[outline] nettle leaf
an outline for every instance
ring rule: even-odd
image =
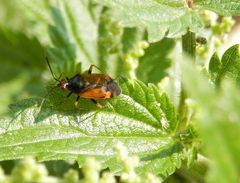
[[[124,54],[126,54],[131,50],[135,48],[138,42],[139,43],[143,38],[143,30],[139,29],[135,27],[131,28],[126,27],[124,30],[122,38],[122,43],[123,47],[122,50]]]
[[[57,5],[50,8],[50,10],[53,22],[49,27],[49,34],[53,44],[48,51],[48,55],[52,62],[55,62],[60,73],[67,73],[69,76],[81,71],[81,67],[76,65],[81,63],[83,70],[87,69],[89,65],[94,64],[101,68],[105,72],[110,73],[112,77],[116,76],[120,74],[124,75],[125,73],[126,64],[124,58],[125,51],[129,48],[126,44],[125,38],[134,34],[128,29],[124,29],[113,17],[109,9],[98,4],[92,4],[92,1],[82,1],[74,0],[69,3],[66,1],[62,1]],[[136,39],[129,39],[128,44],[137,44],[136,40],[144,33],[136,29],[134,36]]]
[[[44,87],[41,78],[42,73],[45,68],[45,64],[43,54],[43,47],[35,37],[30,38],[25,34],[23,33],[2,28],[0,31],[0,60],[1,64],[0,71],[0,81],[1,85],[0,90],[1,95],[0,98],[0,115],[6,115],[8,111],[8,105],[23,97],[30,96],[35,96],[43,93]]]
[[[63,18],[60,11],[57,9],[53,7],[51,7],[51,11],[55,25],[58,25],[56,26],[49,26],[49,33],[52,43],[53,41],[54,48],[52,48],[48,50],[48,54],[52,60],[53,60],[57,63],[60,68],[61,71],[65,71],[68,73],[72,73],[77,72],[71,69],[75,67],[76,51],[76,49],[74,44],[70,42],[64,19]]]
[[[98,29],[98,23],[97,21],[100,15],[101,11],[97,10],[92,10],[93,6],[89,6],[90,1],[80,1],[74,0],[69,3],[66,1],[61,1],[54,7],[50,5],[50,12],[53,20],[53,24],[49,26],[49,33],[53,46],[48,51],[48,55],[52,61],[56,62],[60,71],[70,74],[76,73],[76,71],[81,71],[80,66],[76,66],[80,63],[85,67],[87,67],[91,64],[97,64],[98,59],[97,44],[98,39],[97,35]]]
[[[26,67],[33,68],[39,70],[44,70],[45,66],[43,53],[43,48],[42,46],[36,38],[29,38],[26,34],[19,32],[12,31],[8,29],[0,29],[0,55],[1,63],[6,66],[6,67],[0,67],[1,71],[0,73],[1,77],[0,82],[5,81],[14,77],[19,73],[17,72],[11,72],[9,75],[9,70],[12,68],[7,68],[7,66],[12,67],[17,67],[16,69],[20,70],[22,69],[26,69]]]
[[[220,60],[215,52],[210,61],[209,66],[209,72],[213,81],[216,82],[217,85],[219,85],[223,78],[234,78],[239,84],[240,78],[240,57],[239,46],[238,44],[229,48],[223,55],[221,61]]]
[[[33,37],[37,37],[39,41],[45,45],[50,42],[47,35],[47,31],[46,24],[47,26],[50,22],[50,16],[48,12],[48,1],[43,0],[45,1],[34,0],[30,1],[26,0],[13,0],[9,3],[10,2],[0,2],[1,4],[1,9],[2,15],[0,19],[2,29],[3,27],[7,28],[27,34],[29,36]],[[51,1],[52,4],[57,2],[55,1]]]
[[[1,130],[0,139],[0,160],[15,159],[22,158],[28,155],[32,155],[41,160],[56,160],[60,159],[67,160],[78,160],[80,167],[87,156],[92,156],[101,161],[104,165],[116,171],[120,169],[116,165],[115,153],[113,149],[117,142],[122,142],[128,149],[129,153],[138,155],[142,160],[141,166],[137,170],[142,174],[147,174],[144,170],[150,167],[149,171],[155,174],[161,174],[163,178],[174,172],[174,170],[180,166],[183,155],[183,147],[173,136],[178,123],[174,106],[170,103],[166,94],[160,95],[155,85],[150,84],[148,87],[140,81],[126,80],[122,78],[120,82],[123,93],[119,96],[106,101],[106,100],[99,101],[105,108],[99,109],[89,100],[85,99],[81,99],[79,108],[74,107],[74,98],[64,100],[63,91],[58,90],[50,95],[50,98],[44,102],[40,99],[29,99],[10,106],[15,116],[7,129],[5,124],[1,129],[5,129],[5,131]]]
[[[169,52],[174,48],[175,43],[173,39],[167,39],[167,38],[155,43],[150,44],[150,45],[145,51],[145,52],[144,56],[140,58],[139,63],[139,65],[137,69],[137,77],[146,83],[150,82],[154,83],[158,83],[161,79],[168,75],[166,71],[171,65],[171,59],[167,56],[169,56]]]
[[[218,76],[218,74],[221,69],[221,61],[217,53],[215,52],[212,56],[209,63],[209,72],[211,76],[211,78],[214,82]]]
[[[171,38],[180,37],[178,36],[184,35],[187,31],[189,29],[194,32],[196,32],[204,26],[197,12],[194,11],[184,6],[184,4],[181,6],[176,7],[180,2],[173,3],[173,1],[167,1],[145,0],[114,0],[110,1],[108,0],[104,0],[99,3],[102,3],[109,7],[111,7],[116,15],[116,17],[124,26],[128,26],[133,27],[133,26],[144,27],[148,30],[148,40],[151,42],[155,42],[161,39],[165,36]]]
[[[184,5],[184,1],[180,0],[154,0],[160,4],[165,5],[167,5],[173,7],[182,7]]]
[[[195,0],[194,3],[200,6],[205,9],[205,8],[210,10],[214,11],[220,15],[227,16],[236,16],[240,15],[240,1],[238,0]]]

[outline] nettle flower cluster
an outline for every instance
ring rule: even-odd
[[[80,177],[78,171],[73,169],[69,169],[63,176],[63,178],[56,177],[50,176],[47,169],[44,164],[39,163],[32,157],[28,157],[20,161],[13,169],[10,175],[6,175],[0,166],[0,183],[16,183],[33,182],[64,183],[115,183],[119,182],[130,183],[160,183],[161,181],[155,176],[149,173],[146,179],[141,179],[136,173],[135,169],[139,164],[139,158],[136,156],[129,156],[128,153],[127,148],[120,143],[115,146],[116,157],[120,165],[122,165],[123,169],[119,176],[114,175],[111,171],[104,171],[101,173],[102,169],[101,164],[93,158],[87,158],[82,168],[83,176],[84,177]]]
[[[205,37],[205,41],[203,43],[199,37],[197,39],[198,44],[197,45],[196,50],[200,59],[205,60],[211,52],[222,45],[226,42],[227,42],[229,34],[231,31],[235,23],[235,20],[231,17],[219,17],[216,13],[206,10],[202,12],[202,15],[205,27],[208,31],[206,31],[204,37]]]

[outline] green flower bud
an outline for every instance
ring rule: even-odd
[[[216,35],[221,35],[222,31],[221,27],[219,26],[221,25],[215,25],[211,27],[212,31],[213,34]]]
[[[19,164],[15,166],[11,174],[13,182],[22,182],[31,181],[33,180],[33,176],[34,172],[36,169],[37,164],[35,160],[31,157],[24,158],[26,159],[21,160]]]
[[[113,174],[109,172],[104,172],[100,180],[100,183],[115,183],[116,182]]]
[[[38,181],[40,181],[44,178],[48,176],[48,172],[46,168],[43,164],[38,164],[37,166],[36,164],[35,171],[33,173],[33,178],[32,176],[33,180]]]
[[[138,43],[138,47],[144,49],[148,48],[149,47],[149,43],[146,41],[141,41]]]
[[[215,47],[219,47],[220,46],[222,42],[221,42],[220,38],[214,37],[213,38],[213,43]]]
[[[160,179],[155,176],[152,174],[148,174],[147,178],[145,182],[146,183],[161,183]]]
[[[221,27],[222,31],[223,31],[227,33],[231,31],[232,27],[235,23],[235,22],[232,17],[224,17],[222,21]]]
[[[88,158],[84,164],[82,169],[84,174],[84,181],[82,182],[89,183],[98,183],[99,181],[99,172],[101,168],[100,164],[96,161],[95,160],[94,158]]]
[[[210,25],[215,25],[217,21],[218,15],[215,13],[211,11],[205,10],[205,12],[204,10],[202,14],[201,12],[204,22],[204,23],[206,26],[207,27],[212,26]]]
[[[68,183],[69,182],[73,183],[77,183],[79,179],[78,172],[75,170],[71,169],[66,173],[64,175],[64,182]]]
[[[5,173],[4,175],[4,171],[0,165],[0,182],[3,182],[6,178]]]

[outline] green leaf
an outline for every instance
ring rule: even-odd
[[[89,3],[92,1],[85,1],[87,0],[79,1],[75,0],[70,3],[69,2],[65,0],[63,4],[64,8],[61,12],[62,14],[66,13],[65,19],[69,24],[69,30],[71,33],[72,39],[74,42],[76,46],[77,50],[77,55],[80,55],[79,60],[84,63],[83,64],[87,63],[89,66],[90,62],[92,64],[96,64],[97,62],[97,35],[98,27],[97,23],[95,19],[99,18],[101,11],[93,11],[93,8],[90,12],[89,9]],[[91,31],[91,36],[89,35],[89,31]]]
[[[20,68],[33,67],[42,70],[45,68],[45,62],[43,62],[44,54],[43,56],[44,51],[43,48],[39,42],[36,38],[29,38],[27,35],[20,32],[16,32],[6,29],[0,29],[0,59],[4,62],[8,61],[8,64],[15,65],[19,67]],[[2,78],[1,76],[1,79],[7,79],[7,77]],[[2,70],[7,74],[6,70]],[[14,75],[17,73],[10,73]]]
[[[122,37],[123,29],[116,20],[113,19],[111,14],[108,9],[96,4],[92,5],[90,1],[83,1],[73,0],[70,4],[66,1],[61,1],[58,6],[50,8],[53,20],[53,25],[49,26],[49,32],[53,45],[48,51],[48,54],[52,61],[56,62],[60,73],[65,73],[71,76],[77,72],[81,72],[81,67],[76,65],[80,62],[84,71],[92,64],[99,66],[103,71],[108,73],[113,77],[114,77],[120,74],[125,75],[124,70],[120,66],[124,67],[124,53],[122,49],[126,48],[123,42],[125,34]],[[134,40],[129,39],[129,43],[133,45]]]
[[[23,14],[19,14],[20,9],[21,10],[19,6],[15,6],[18,1],[14,0],[10,2],[8,1],[1,1],[0,4],[0,10],[2,13],[1,18],[0,16],[0,21],[1,27],[10,27],[15,29],[13,30],[19,30],[24,29],[25,25],[26,22],[24,21]],[[17,11],[13,11],[13,3],[14,5],[14,9]]]
[[[143,29],[141,29],[134,27],[130,28],[126,27],[125,29],[124,27],[122,38],[121,37],[122,48],[120,56],[118,62],[117,67],[117,74],[120,74],[125,76],[126,77],[130,77],[129,68],[129,63],[128,63],[125,61],[126,57],[126,55],[130,55],[134,50],[139,49],[138,47],[138,43],[144,39],[144,37],[145,33]]]
[[[160,4],[165,5],[167,5],[171,7],[182,7],[184,4],[185,3],[181,0],[154,0]]]
[[[44,88],[42,82],[41,76],[41,72],[45,69],[45,64],[43,52],[44,49],[36,38],[29,38],[27,35],[20,32],[17,32],[6,29],[0,29],[0,58],[1,62],[0,73],[0,83],[1,85],[0,90],[1,94],[0,99],[0,115],[5,115],[8,111],[8,105],[23,97],[30,96],[35,96],[43,93]]]
[[[209,71],[213,80],[214,81],[215,81],[218,86],[224,78],[231,78],[235,79],[239,84],[240,80],[240,60],[239,45],[235,45],[230,48],[224,53],[222,58],[221,61],[219,59],[216,54],[216,52],[213,56],[210,61],[209,67]]]
[[[193,2],[205,9],[208,9],[214,11],[220,15],[227,16],[239,16],[240,14],[240,4],[239,0],[196,0]]]
[[[98,63],[99,67],[105,71],[110,70],[112,67],[111,72],[114,68],[116,73],[123,73],[125,69],[123,69],[125,64],[123,60],[120,55],[121,54],[123,49],[123,53],[128,44],[124,44],[125,42],[122,43],[122,40],[125,40],[126,32],[127,32],[127,35],[131,34],[131,31],[127,31],[123,30],[123,29],[116,20],[113,19],[110,11],[106,7],[102,9],[102,12],[99,20],[98,31]],[[132,44],[132,38],[128,40],[128,43]],[[137,30],[136,29],[134,36],[132,37],[137,37]]]
[[[47,31],[48,33],[47,24],[48,26],[51,22],[51,17],[49,11],[49,1],[43,0],[44,1],[34,0],[30,1],[24,0],[13,0],[11,3],[11,7],[10,11],[12,15],[17,14],[13,17],[16,19],[15,22],[13,18],[8,19],[8,22],[12,23],[16,22],[14,26],[9,26],[10,29],[21,31],[19,32],[27,33],[27,35],[37,37],[40,42],[44,45],[49,45],[50,41]],[[52,5],[58,3],[55,1],[51,1]]]
[[[56,47],[49,49],[48,54],[50,58],[56,62],[57,62],[59,67],[62,72],[64,71],[68,73],[77,73],[73,69],[75,66],[76,53],[76,49],[74,44],[70,42],[68,34],[65,23],[60,11],[52,6],[51,11],[54,21],[54,23],[58,26],[49,26],[49,34],[54,46]]]
[[[139,155],[142,159],[142,167],[137,170],[143,174],[145,169],[152,164],[157,168],[152,167],[151,171],[155,174],[162,173],[163,178],[171,173],[181,164],[183,147],[173,137],[177,124],[176,113],[174,107],[169,101],[165,93],[160,95],[155,85],[146,86],[141,81],[129,81],[121,78],[121,87],[124,94],[109,100],[105,100],[101,102],[104,108],[98,110],[92,102],[83,98],[80,102],[80,108],[75,108],[73,103],[74,99],[63,102],[63,91],[57,90],[54,95],[50,93],[50,99],[41,104],[41,99],[28,99],[11,106],[15,116],[7,129],[0,134],[0,160],[15,159],[22,158],[28,155],[32,155],[42,160],[55,160],[59,159],[68,160],[74,160],[78,159],[80,165],[87,156],[93,156],[100,160],[105,162],[105,166],[112,167],[116,162],[113,149],[115,145],[118,141],[123,143],[128,149],[131,154]]]
[[[122,40],[123,47],[122,50],[124,54],[128,53],[130,50],[134,49],[137,43],[142,40],[143,36],[143,34],[141,30],[136,28],[127,28],[129,27],[125,28],[123,33]]]
[[[49,49],[47,51],[49,59],[53,68],[54,73],[58,76],[63,73],[70,77],[77,72],[86,71],[90,64],[94,64],[113,77],[120,75],[128,76],[126,69],[127,65],[125,61],[125,54],[131,49],[136,47],[139,41],[143,40],[144,29],[130,28],[123,28],[119,22],[114,19],[111,12],[105,7],[87,0],[80,1],[74,0],[69,3],[66,1],[62,1],[58,3],[50,2],[40,2],[33,0],[33,3],[28,4],[26,0],[22,0],[24,5],[23,7],[24,12],[29,11],[29,22],[35,22],[36,26],[44,36],[44,41],[42,36],[38,36],[41,42],[47,43]],[[42,31],[43,25],[46,25],[49,36],[46,35],[45,31]],[[43,11],[43,14],[36,13]],[[38,19],[41,20],[39,24]]]
[[[138,1],[134,0],[120,0],[122,1],[114,0],[111,1],[107,0],[100,1],[107,6],[111,7],[116,15],[116,17],[124,26],[128,26],[133,27],[133,26],[144,27],[148,30],[148,40],[151,42],[155,42],[161,39],[166,35],[167,37],[172,38],[179,37],[187,32],[188,28],[189,29],[194,32],[199,31],[203,25],[198,13],[188,8],[183,6],[179,7],[172,6],[173,1],[162,1],[146,0],[148,1],[142,0]],[[177,3],[181,1],[177,1]]]
[[[221,69],[221,61],[217,53],[215,52],[211,58],[209,64],[209,72],[211,76],[211,78],[214,82],[215,81],[217,77],[219,72]]]
[[[51,6],[50,10],[53,21],[54,24],[49,26],[49,34],[54,47],[48,50],[48,54],[51,59],[56,62],[61,73],[64,72],[71,75],[77,71],[80,73],[81,69],[78,65],[79,61],[86,69],[91,64],[97,64],[98,59],[97,54],[97,46],[98,36],[97,38],[98,25],[95,19],[100,17],[101,11],[95,10],[89,10],[88,1],[79,1],[75,0],[70,3],[67,1],[62,1],[56,6]],[[91,35],[89,34],[91,31]]]
[[[144,56],[140,58],[139,65],[137,69],[137,76],[138,78],[146,83],[152,82],[153,83],[157,83],[168,74],[166,71],[171,65],[171,60],[168,56],[169,52],[173,49],[174,45],[174,40],[168,39],[163,39],[162,41],[155,43],[150,44],[150,45],[145,51],[145,52]]]
[[[200,128],[200,133],[202,137],[204,146],[203,150],[211,159],[210,166],[210,170],[208,173],[208,182],[237,182],[239,178],[240,164],[239,157],[240,149],[239,144],[236,139],[240,138],[239,132],[240,128],[239,120],[240,122],[240,105],[239,88],[236,87],[234,82],[224,80],[221,87],[215,89],[209,84],[207,79],[202,77],[196,69],[188,64],[184,64],[183,77],[183,81],[188,93],[199,103],[199,109],[198,120]],[[231,54],[225,54],[225,60],[227,55],[231,57]],[[233,50],[235,46],[229,49]]]
[[[137,168],[137,172],[141,174],[146,175],[150,172],[154,174],[159,174],[159,175],[163,180],[167,178],[167,176],[171,175],[172,174],[176,171],[176,168],[180,168],[182,164],[182,160],[184,157],[183,150],[183,146],[179,143],[174,142],[176,143],[169,144],[167,148],[143,157],[141,158],[142,164]]]

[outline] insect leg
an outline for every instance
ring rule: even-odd
[[[90,65],[88,72],[88,74],[91,74],[92,72],[93,67],[97,68],[97,69],[103,73],[104,73],[100,68],[92,64],[93,65]]]
[[[70,92],[65,98],[64,96],[64,101],[68,100],[66,99],[71,96],[73,92]]]
[[[71,96],[73,92],[71,92],[66,96],[67,98]]]
[[[95,100],[93,99],[90,100],[99,108],[102,108],[102,105]]]
[[[76,107],[77,107],[79,103],[80,96],[79,95],[76,99],[75,104],[74,102],[75,106]]]

